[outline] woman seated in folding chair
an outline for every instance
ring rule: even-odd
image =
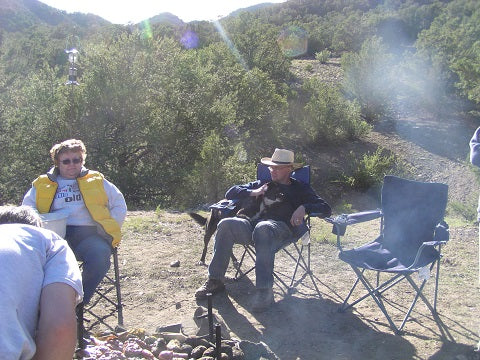
[[[66,233],[65,238],[79,261],[83,261],[83,278],[84,296],[83,301],[86,305],[93,295],[96,288],[109,270],[112,247],[116,247],[119,243],[121,238],[121,226],[126,216],[127,208],[123,195],[115,185],[105,179],[101,173],[87,169],[84,165],[87,153],[84,143],[80,140],[70,139],[53,146],[50,153],[54,165],[47,174],[42,175],[33,181],[33,185],[24,197],[23,204],[36,208],[40,213],[57,212],[68,212]]]
[[[257,291],[253,303],[252,310],[257,312],[266,310],[274,302],[273,285],[273,274],[275,253],[287,244],[295,241],[295,227],[304,226],[304,218],[307,213],[316,213],[328,217],[331,213],[331,207],[307,184],[301,183],[290,176],[293,170],[302,166],[294,162],[294,154],[291,150],[275,149],[274,155],[270,158],[262,158],[261,162],[269,167],[272,181],[279,186],[286,199],[292,206],[291,214],[286,221],[274,220],[275,216],[260,216],[255,220],[239,217],[225,218],[219,222],[215,239],[213,257],[208,268],[208,279],[195,293],[196,299],[204,299],[208,293],[214,294],[223,291],[225,287],[223,281],[228,265],[234,243],[243,244],[254,243],[256,255],[255,266]],[[237,199],[258,198],[264,195],[268,187],[266,181],[259,180],[243,185],[235,185],[227,191],[226,198],[230,200]]]

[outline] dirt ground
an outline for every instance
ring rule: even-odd
[[[285,294],[283,286],[274,286],[276,303],[266,312],[258,314],[251,313],[251,295],[254,289],[253,276],[228,284],[226,292],[213,297],[214,313],[220,315],[229,330],[228,336],[255,342],[264,341],[279,358],[287,359],[480,359],[479,353],[473,352],[479,340],[477,244],[478,234],[475,226],[462,226],[452,229],[451,240],[445,248],[441,268],[438,305],[439,321],[433,321],[426,306],[421,302],[415,307],[412,320],[407,322],[402,336],[395,335],[389,327],[383,315],[372,300],[368,299],[356,306],[354,310],[343,313],[336,312],[353,281],[353,272],[337,258],[337,251],[328,233],[330,229],[325,222],[315,219],[311,255],[313,274],[320,293],[317,293],[309,277],[304,277],[293,295]],[[206,268],[197,264],[202,249],[201,230],[186,213],[163,212],[130,212],[125,225],[125,238],[119,251],[124,309],[124,324],[127,329],[144,329],[153,335],[157,327],[176,324],[191,324],[198,306],[207,307],[206,301],[195,301],[194,290],[205,281]],[[378,223],[350,227],[346,241],[348,247],[378,232]],[[403,299],[410,299],[412,293],[407,287],[391,294],[388,303],[398,310],[405,310]],[[289,258],[281,254],[276,259],[276,272],[282,276],[292,272],[293,264]],[[433,278],[427,282],[426,295],[432,300]],[[177,268],[170,265],[177,261],[181,264]],[[229,275],[233,276],[234,268],[229,268]],[[395,316],[397,322],[401,317]]]

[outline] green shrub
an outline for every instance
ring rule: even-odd
[[[448,215],[453,216],[457,216],[462,218],[468,222],[475,223],[477,219],[477,207],[475,203],[469,203],[467,204],[456,201],[450,201],[447,207],[447,211]]]
[[[350,154],[353,169],[352,174],[344,177],[346,183],[353,188],[357,190],[364,191],[381,184],[385,175],[391,172],[397,168],[397,161],[394,154],[384,154],[385,152],[383,148],[379,147],[373,154],[369,153],[364,154],[359,160],[352,151]]]
[[[323,64],[326,63],[331,56],[331,51],[330,51],[326,49],[319,52],[315,53],[315,59],[319,61],[319,62]]]
[[[345,140],[352,140],[360,137],[370,131],[370,126],[360,117],[360,108],[357,102],[345,99],[338,87],[323,83],[318,79],[314,78],[304,84],[303,88],[307,94],[308,100],[304,108],[304,117],[302,123],[305,135],[311,143],[330,143],[339,142]]]
[[[347,53],[342,56],[341,62],[345,74],[343,88],[347,95],[359,101],[361,107],[362,115],[367,121],[372,122],[383,116],[387,115],[396,96],[395,87],[392,76],[392,56],[387,51],[386,47],[378,37],[374,37],[364,42],[360,53]]]
[[[305,67],[305,69],[306,71],[311,73],[313,72],[313,68],[312,64],[307,64]]]
[[[205,140],[202,148],[200,152],[200,159],[196,161],[194,168],[186,178],[187,186],[179,188],[181,192],[176,197],[182,199],[181,203],[186,204],[213,203],[223,198],[226,190],[234,184],[245,183],[255,178],[255,163],[249,159],[245,150],[240,144],[236,145],[232,145],[213,131]]]

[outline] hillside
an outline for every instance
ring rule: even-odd
[[[89,28],[107,25],[111,23],[96,15],[76,13],[72,14],[68,14],[64,11],[58,10],[36,0],[0,0],[0,29],[10,32],[23,31],[34,25],[41,25],[56,26],[60,25],[73,26],[77,26],[81,28],[83,32]]]
[[[346,169],[345,159],[351,150],[359,157],[365,153],[374,151],[378,147],[391,151],[399,160],[403,161],[410,171],[409,178],[421,181],[443,182],[449,185],[449,202],[461,203],[472,208],[476,204],[479,185],[468,161],[469,151],[469,140],[478,125],[474,120],[463,115],[461,105],[457,104],[445,105],[431,112],[416,108],[412,104],[399,102],[395,119],[382,120],[374,125],[373,130],[361,140],[336,147],[324,146],[314,150],[303,148],[306,158],[313,166],[313,170],[320,176],[321,180],[335,195],[324,195],[332,202],[336,202],[341,187],[335,184],[328,185],[329,179],[340,176]],[[316,60],[304,60],[293,60],[292,71],[296,76],[295,82],[301,84],[307,77],[317,77],[323,81],[333,83],[341,81],[343,76],[338,59],[333,59],[326,64],[322,64]],[[376,205],[376,194],[350,192],[345,200],[360,209]],[[327,168],[332,169],[336,174],[325,174],[320,170]]]

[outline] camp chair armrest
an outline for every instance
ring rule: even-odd
[[[360,212],[349,214],[342,214],[337,216],[333,218],[325,218],[325,220],[333,225],[332,233],[338,235],[343,236],[345,232],[347,226],[355,224],[370,221],[382,217],[382,211],[379,209],[373,210]]]
[[[441,241],[431,241],[425,242],[420,246],[424,247],[429,246],[435,246],[444,245],[448,242],[444,240]]]
[[[431,241],[423,242],[422,244],[419,248],[417,252],[416,256],[413,262],[408,268],[409,269],[416,267],[421,255],[424,248],[429,247],[433,247],[443,245],[447,243],[447,241],[437,241],[433,240],[435,241]]]
[[[322,219],[326,218],[326,214],[325,213],[317,212],[313,212],[306,214],[307,216],[312,217],[317,217]]]
[[[382,212],[379,208],[375,210],[366,211],[349,214],[342,214],[337,216],[333,218],[326,218],[327,221],[333,224],[341,224],[350,225],[354,224],[373,220],[378,218],[382,216]]]

